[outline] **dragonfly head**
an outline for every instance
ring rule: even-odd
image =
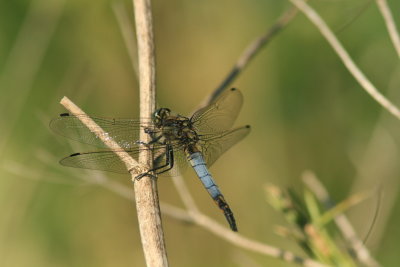
[[[170,117],[170,109],[166,108],[160,108],[155,111],[153,115],[153,120],[156,125],[159,124],[161,124],[163,120],[165,120],[169,115]]]

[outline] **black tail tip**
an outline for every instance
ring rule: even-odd
[[[226,220],[227,220],[232,231],[237,232],[238,232],[238,227],[237,229],[236,221],[234,217],[232,212],[229,209],[228,213],[227,211],[224,211],[224,216],[225,214]]]

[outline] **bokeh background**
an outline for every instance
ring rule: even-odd
[[[66,95],[90,114],[109,117],[138,117],[138,83],[118,21],[122,13],[127,15],[125,26],[133,28],[132,3],[128,1],[36,0],[1,0],[0,7],[0,266],[9,267],[32,266],[144,266],[144,260],[140,242],[134,203],[88,181],[85,177],[95,177],[105,173],[65,168],[58,164],[58,159],[77,151],[89,151],[93,148],[71,142],[52,133],[48,127],[50,119],[65,111],[58,103]],[[381,193],[346,211],[362,240],[372,228],[366,244],[384,267],[397,265],[400,242],[398,193],[400,173],[400,122],[386,112],[362,90],[315,28],[303,15],[299,14],[255,59],[233,84],[243,92],[245,100],[237,125],[252,124],[252,132],[248,137],[221,157],[211,170],[235,213],[240,232],[247,237],[302,254],[296,244],[273,233],[275,224],[286,225],[285,220],[265,202],[264,184],[272,184],[292,188],[301,194],[304,186],[300,178],[305,170],[312,170],[326,186],[335,200],[339,202],[355,192],[382,188]],[[153,5],[157,60],[157,96],[159,105],[169,107],[182,114],[188,114],[220,83],[248,43],[268,29],[289,5],[287,1],[266,0],[262,1],[189,1],[185,0],[165,1],[155,0]],[[378,88],[395,103],[400,104],[400,65],[374,0],[313,0],[312,4],[327,21],[357,63]],[[288,266],[280,261],[239,249],[204,230],[163,216],[170,266]],[[190,190],[202,211],[224,225],[224,219],[190,169],[185,175]],[[183,207],[170,179],[159,179],[159,194],[162,201]],[[133,189],[129,176],[105,174],[112,179]],[[400,2],[393,0],[388,2],[393,11],[400,11]],[[394,12],[395,19],[399,23],[399,12]]]

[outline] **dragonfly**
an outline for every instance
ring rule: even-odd
[[[248,135],[251,126],[247,125],[240,127],[232,128],[243,104],[243,94],[238,90],[233,88],[224,92],[211,103],[195,112],[192,116],[188,117],[173,113],[169,108],[158,108],[150,119],[125,119],[90,117],[95,122],[105,131],[107,136],[113,139],[123,150],[136,160],[141,150],[151,150],[153,157],[153,168],[149,171],[158,175],[175,176],[183,172],[187,165],[191,165],[203,185],[224,215],[230,226],[231,230],[237,231],[237,225],[232,211],[208,169],[221,155],[238,142]],[[68,113],[64,113],[50,122],[50,127],[55,133],[76,141],[98,147],[104,150],[90,152],[76,153],[64,158],[60,162],[63,166],[98,170],[128,174],[126,166],[114,152],[116,150],[110,150],[99,138],[96,134],[92,132],[81,122],[80,117],[89,115],[72,115]],[[150,135],[150,142],[146,143],[139,140],[140,130]],[[148,173],[137,177],[138,180]]]

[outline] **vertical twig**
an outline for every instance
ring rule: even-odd
[[[135,181],[135,195],[138,219],[143,249],[147,266],[168,266],[165,244],[161,222],[160,209],[158,199],[156,179],[145,176],[139,181]],[[150,0],[133,0],[135,19],[137,40],[139,68],[140,100],[140,114],[141,118],[150,118],[155,109],[155,65],[154,44],[152,22],[151,4]],[[152,158],[151,151],[143,149],[139,156],[139,163],[152,168]],[[150,136],[142,131],[139,138],[144,142],[150,142]]]
[[[388,31],[388,32],[398,56],[400,57],[400,37],[395,23],[389,7],[386,0],[376,0],[376,2],[381,13],[385,21]]]
[[[353,61],[347,52],[333,33],[329,28],[323,19],[319,16],[317,12],[312,8],[303,0],[290,0],[293,4],[299,8],[318,29],[332,47],[344,64],[348,70],[368,94],[377,102],[384,108],[398,119],[400,119],[400,109],[396,106],[377,90],[377,89],[367,78],[364,74]]]

